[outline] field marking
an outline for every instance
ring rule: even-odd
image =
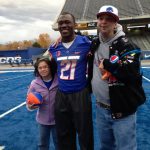
[[[33,72],[35,70],[10,70],[2,71],[4,70],[1,71],[0,69],[0,73],[4,73],[15,72]]]
[[[18,78],[22,77],[33,74],[31,73],[28,74],[19,76],[11,78],[7,78],[7,79],[0,80],[0,82],[3,81],[5,81]]]
[[[0,146],[0,150],[4,150],[5,146]]]
[[[142,68],[146,69],[150,69],[150,67],[147,66],[143,67],[145,66],[141,67]]]
[[[0,150],[4,150],[5,146],[0,146]]]
[[[142,76],[143,78],[149,82],[150,82],[150,79],[146,78],[148,77]]]
[[[4,113],[0,115],[0,119],[12,112],[17,109],[21,107],[27,103],[25,102],[24,102],[19,105],[11,109]]]

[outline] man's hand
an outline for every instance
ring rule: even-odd
[[[102,80],[106,80],[110,77],[111,73],[104,69],[104,67],[103,63],[104,59],[102,59],[100,63],[99,68],[101,72],[102,76],[101,78]]]
[[[56,48],[61,41],[62,39],[62,37],[60,37],[51,45]]]

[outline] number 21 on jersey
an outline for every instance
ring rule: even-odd
[[[61,69],[61,70],[60,73],[61,71],[60,79],[67,80],[74,80],[75,76],[75,72],[77,61],[75,60],[68,60],[66,61],[62,61],[60,65],[62,66]],[[63,74],[67,71],[70,72],[66,75]]]

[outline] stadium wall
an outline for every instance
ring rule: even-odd
[[[47,49],[39,48],[27,48],[29,49],[17,50],[6,50],[0,51],[0,64],[15,63],[19,63],[17,62],[27,64],[32,62],[36,58],[39,56],[41,56],[46,50]]]
[[[17,50],[4,50],[0,51],[0,57],[14,57],[18,55],[24,59],[31,59],[33,55],[36,56],[34,55],[39,55],[44,53],[46,49],[40,48],[27,48],[29,49]]]

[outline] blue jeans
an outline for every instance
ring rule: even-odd
[[[57,138],[55,125],[45,125],[39,124],[39,135],[40,133],[39,137],[40,135],[39,140],[38,149],[41,150],[49,150],[50,138],[50,134],[52,134],[53,141],[55,148],[55,150],[58,150]]]
[[[97,107],[96,111],[97,125],[100,141],[100,150],[137,150],[136,135],[136,114],[130,115],[124,118],[115,120],[111,118],[111,114],[110,110],[107,110],[97,105],[96,107]]]

